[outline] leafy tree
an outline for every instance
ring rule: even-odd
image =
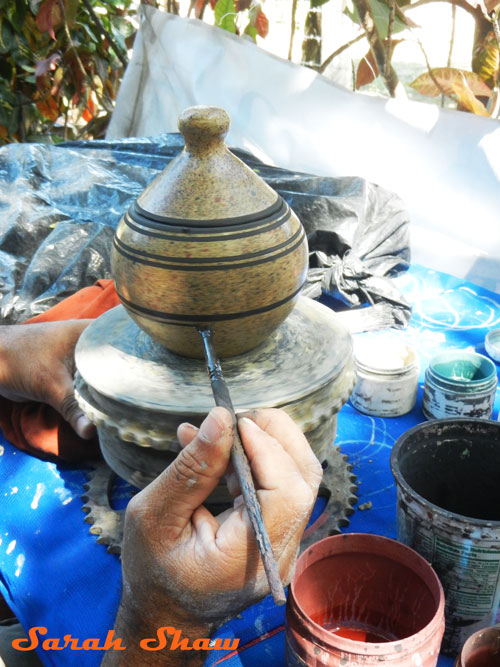
[[[135,17],[130,0],[0,0],[0,139],[1,143],[45,139],[54,141],[72,138],[101,136],[113,107],[113,103],[127,60],[127,50],[136,31]]]

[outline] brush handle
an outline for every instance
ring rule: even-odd
[[[207,328],[199,328],[198,330],[203,340],[207,368],[216,405],[226,408],[232,415],[234,437],[231,452],[231,458],[255,535],[268,581],[275,604],[280,605],[285,604],[286,598],[278,567],[273,554],[271,543],[264,524],[261,508],[257,496],[249,463],[239,435],[237,421],[227,385],[224,379],[219,361],[215,353],[211,330]]]

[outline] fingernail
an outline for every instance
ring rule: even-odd
[[[201,425],[199,433],[203,439],[209,442],[213,442],[214,443],[218,441],[222,435],[223,431],[223,427],[222,426],[213,415],[211,411]]]
[[[84,439],[89,439],[93,436],[94,432],[94,426],[92,422],[84,415],[80,415],[77,420],[75,427],[75,430],[80,437]]]
[[[184,422],[179,425],[178,429],[187,429],[196,432],[198,432],[199,429],[195,426],[192,424],[188,422]]]
[[[238,419],[238,424],[242,424],[249,425],[253,428],[258,430],[261,431],[260,427],[252,420],[246,417],[242,417]]]

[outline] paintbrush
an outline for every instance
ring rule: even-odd
[[[212,390],[216,405],[226,408],[232,414],[234,439],[231,451],[231,459],[238,479],[245,504],[257,542],[271,591],[275,604],[280,605],[285,604],[286,599],[277,564],[274,558],[271,543],[264,524],[260,505],[257,496],[248,459],[239,436],[237,420],[227,385],[224,379],[219,361],[216,355],[212,337],[212,331],[207,327],[199,327],[198,331],[202,337],[207,368]]]

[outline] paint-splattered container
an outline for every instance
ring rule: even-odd
[[[436,574],[427,562],[413,550],[389,538],[366,534],[343,534],[327,538],[312,545],[299,558],[289,592],[286,614],[286,658],[288,667],[349,667],[389,665],[395,667],[436,667],[444,627],[444,594]]]
[[[455,417],[466,417],[488,419],[492,416],[495,394],[498,382],[496,368],[492,361],[483,355],[462,350],[452,350],[439,354],[431,359],[425,375],[425,384],[422,410],[427,419],[441,419]]]
[[[448,419],[423,423],[409,430],[398,439],[391,453],[391,466],[397,488],[398,539],[415,549],[431,563],[440,578],[446,597],[446,626],[442,651],[449,655],[456,656],[464,642],[473,633],[494,623],[500,600],[500,424],[493,421],[473,419]]]
[[[357,381],[350,399],[353,406],[364,414],[383,417],[394,417],[406,414],[414,408],[417,395],[419,371],[419,359],[415,348],[405,342],[386,339],[380,336],[363,337],[355,341],[354,353],[357,371]]]
[[[465,643],[455,663],[455,667],[500,667],[500,626],[497,626],[479,631],[473,634]]]
[[[496,362],[500,362],[500,329],[496,329],[489,331],[485,338],[485,348],[488,355]]]

